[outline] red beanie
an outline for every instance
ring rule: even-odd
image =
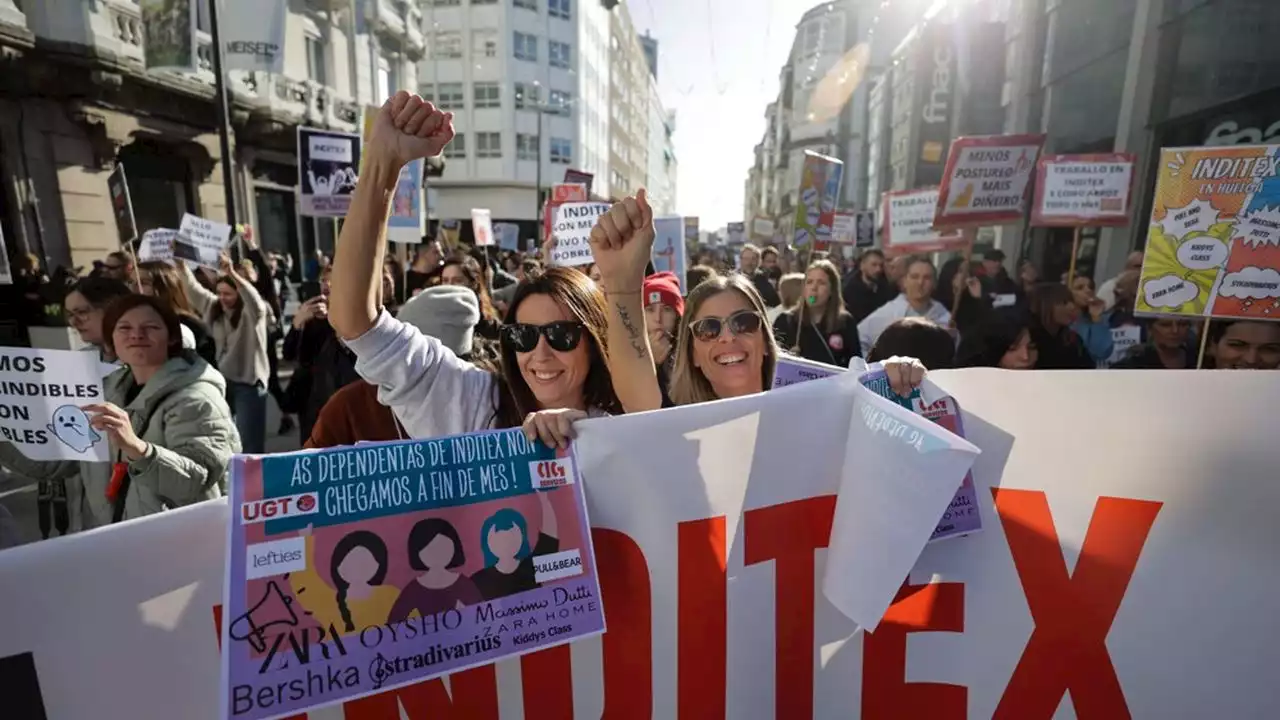
[[[645,306],[660,302],[672,308],[679,316],[683,316],[684,310],[684,300],[681,295],[679,281],[674,273],[664,271],[652,274],[645,278],[643,285],[643,302]]]

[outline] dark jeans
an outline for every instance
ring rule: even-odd
[[[267,392],[261,383],[249,384],[228,381],[228,399],[241,440],[242,452],[248,454],[261,454],[265,452],[267,399]]]

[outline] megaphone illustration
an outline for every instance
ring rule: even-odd
[[[269,581],[262,597],[245,613],[231,622],[229,629],[230,639],[248,641],[256,652],[264,652],[266,648],[265,633],[271,626],[281,625],[293,627],[298,625],[299,620],[292,607],[294,599],[282,593],[276,581]]]

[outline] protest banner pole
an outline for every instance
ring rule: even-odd
[[[1082,230],[1081,226],[1075,226],[1073,233],[1073,238],[1067,278],[1067,285],[1069,289],[1072,286],[1076,272],[1077,260]]]
[[[220,37],[218,8],[220,0],[209,0],[209,14],[213,72],[215,77],[215,86],[217,119],[226,209],[226,223],[234,228],[237,223],[236,216],[233,159],[230,147],[230,128],[229,101],[223,66],[223,48]]]
[[[140,280],[140,271],[138,258],[132,243],[125,243],[124,246],[131,260],[133,270],[135,285],[135,292],[139,293],[143,292]]]
[[[1205,316],[1201,331],[1201,335],[1196,365],[1196,369],[1203,369],[1203,365],[1206,352],[1211,320],[1211,316]]]

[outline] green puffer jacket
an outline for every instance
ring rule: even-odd
[[[201,359],[171,358],[149,381],[133,401],[125,404],[126,394],[135,383],[129,368],[120,368],[103,379],[106,400],[123,408],[130,416],[135,433],[145,426],[140,438],[151,445],[147,455],[129,463],[130,485],[124,504],[123,519],[131,519],[218,497],[225,491],[231,456],[240,451],[240,440],[225,399],[226,382],[221,374]],[[73,528],[87,529],[112,524],[113,506],[105,495],[112,473],[112,463],[64,461],[58,462],[33,461],[23,457],[12,444],[0,442],[0,462],[10,469],[33,480],[68,479],[68,500]]]

